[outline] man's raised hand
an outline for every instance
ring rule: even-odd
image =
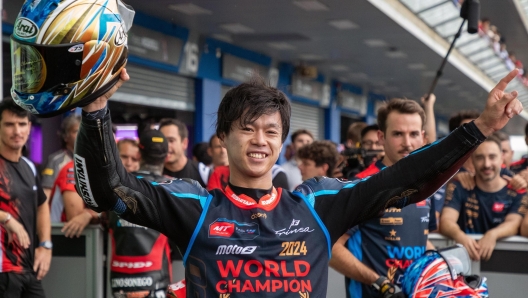
[[[129,80],[130,78],[125,68],[123,68],[120,74],[120,78],[118,82],[106,93],[98,98],[93,102],[82,108],[86,112],[92,112],[103,109],[107,104],[107,102],[114,93],[121,87],[123,83]]]
[[[481,115],[475,120],[475,124],[484,135],[488,136],[497,131],[503,128],[512,117],[521,113],[523,109],[521,102],[517,98],[518,92],[514,91],[510,93],[504,92],[510,82],[518,75],[519,71],[517,68],[510,72],[510,73],[500,80],[500,81],[490,92],[487,101],[485,109]]]

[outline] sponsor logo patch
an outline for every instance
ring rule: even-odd
[[[284,228],[279,230],[274,230],[276,235],[278,236],[295,234],[300,233],[310,233],[314,231],[314,229],[310,229],[310,227],[301,227],[297,228],[300,224],[300,220],[293,219],[288,229]],[[291,227],[296,227],[294,228]]]
[[[257,246],[249,246],[243,247],[245,246],[231,245],[221,245],[217,247],[216,255],[247,255],[251,254],[256,250]]]
[[[98,207],[98,204],[96,203],[91,190],[90,184],[86,167],[86,163],[84,158],[76,154],[74,154],[75,172],[78,184],[76,185],[79,192],[80,192],[83,199],[87,204],[94,207]]]
[[[253,219],[262,218],[267,219],[267,214],[265,213],[254,213],[251,215],[251,219]]]
[[[383,225],[403,225],[403,218],[401,217],[390,217],[386,218],[381,218],[380,220],[380,224]]]
[[[495,202],[492,207],[492,211],[495,212],[503,212],[504,210],[505,204],[500,202]]]
[[[154,283],[151,277],[137,277],[135,278],[116,278],[111,280],[112,284],[112,288],[129,287],[143,287],[150,286]]]
[[[154,264],[153,263],[149,261],[145,262],[123,262],[113,261],[112,263],[112,267],[123,268],[128,268],[132,269],[132,268],[136,269],[143,268],[148,268],[152,266]]]
[[[16,20],[14,27],[14,34],[18,37],[22,38],[23,39],[29,39],[34,37],[38,35],[39,30],[37,25],[31,20],[27,18],[21,17]]]
[[[209,238],[224,238],[235,239],[250,240],[254,239],[260,235],[260,231],[258,223],[239,223],[236,221],[223,218],[219,218],[209,225]]]
[[[385,240],[392,241],[399,241],[402,239],[398,236],[396,236],[397,233],[398,232],[393,229],[389,232],[390,235],[385,237]]]

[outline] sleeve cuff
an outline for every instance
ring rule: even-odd
[[[103,107],[105,108],[96,111],[90,112],[85,112],[83,109],[82,114],[82,116],[87,119],[90,120],[103,119],[105,115],[106,115],[108,110],[107,106]]]

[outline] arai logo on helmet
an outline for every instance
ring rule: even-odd
[[[38,27],[32,20],[22,17],[16,20],[14,27],[14,34],[19,37],[25,39],[34,38],[32,37],[38,36],[37,35],[39,31]]]

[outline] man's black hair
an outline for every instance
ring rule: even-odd
[[[216,128],[216,135],[221,138],[225,135],[229,134],[234,124],[243,127],[253,122],[263,115],[270,115],[277,112],[280,113],[282,134],[281,139],[283,144],[288,134],[290,125],[291,107],[287,96],[282,92],[276,88],[267,85],[261,77],[255,76],[250,82],[241,84],[227,92],[222,100],[218,109]]]
[[[372,131],[376,131],[376,133],[379,129],[379,126],[376,124],[371,125],[367,126],[361,130],[361,140],[368,132]]]
[[[469,119],[473,120],[479,117],[480,113],[477,111],[468,110],[470,111],[465,110],[467,111],[462,111],[454,115],[449,119],[449,124],[448,122],[450,132],[454,131],[457,128],[462,125],[462,121]]]
[[[196,157],[196,158],[198,162],[202,162],[203,164],[208,165],[212,164],[213,161],[211,156],[208,154],[207,149],[210,145],[206,142],[201,142],[194,145],[192,151],[193,156]]]
[[[2,116],[4,111],[8,111],[16,115],[17,117],[22,118],[28,118],[29,121],[31,121],[31,113],[26,110],[25,110],[16,104],[11,97],[5,97],[0,103],[0,121],[2,120]]]

